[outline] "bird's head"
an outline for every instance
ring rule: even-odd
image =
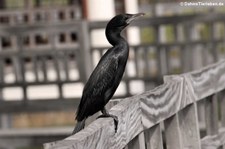
[[[123,29],[124,28],[128,25],[134,20],[139,17],[144,15],[144,13],[139,13],[135,14],[121,14],[117,15],[110,20],[107,26],[109,27],[110,25],[110,28],[119,28]]]
[[[111,19],[107,25],[106,30],[106,36],[108,40],[111,45],[115,45],[122,41],[124,41],[124,40],[120,35],[121,31],[127,26],[134,20],[139,17],[144,15],[144,13],[139,13],[135,14],[121,14],[117,15]]]

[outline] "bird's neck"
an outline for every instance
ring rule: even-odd
[[[126,40],[122,37],[120,33],[121,33],[122,29],[107,29],[106,27],[106,35],[107,39],[112,46],[118,45],[121,44],[127,45],[128,44]]]

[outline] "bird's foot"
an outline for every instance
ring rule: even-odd
[[[99,118],[103,118],[112,117],[114,121],[115,129],[115,134],[117,132],[118,124],[118,117],[114,115],[110,114],[105,114],[98,116],[97,119]]]

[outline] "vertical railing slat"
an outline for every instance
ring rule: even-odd
[[[220,106],[221,110],[221,123],[222,127],[225,127],[225,90],[223,90],[221,94],[221,99],[220,97],[221,102]]]
[[[69,80],[69,66],[68,68],[69,62],[68,63],[69,59],[69,53],[65,52],[64,52],[63,56],[63,60],[62,58],[64,67],[65,76],[66,80]]]
[[[193,56],[193,49],[192,51],[193,46],[189,44],[186,44],[185,43],[184,48],[182,51],[182,59],[184,67],[183,70],[185,72],[187,72],[193,69],[193,63],[192,60],[191,62],[189,58]],[[187,23],[188,24],[184,24],[184,31],[185,41],[188,43],[190,43],[192,38],[192,36],[193,24]]]
[[[12,60],[13,64],[12,62],[13,68],[13,74],[14,72],[16,82],[19,82],[21,79],[21,73],[19,67],[20,69],[19,62],[19,61],[17,57],[15,55],[14,57],[13,55]]]
[[[129,149],[145,149],[145,141],[144,132],[141,133],[137,136],[130,142],[129,141],[128,148]]]
[[[89,77],[93,69],[92,66],[93,66],[91,61],[90,48],[89,34],[89,30],[88,23],[86,21],[82,21],[79,25],[79,29],[77,33],[78,33],[78,40],[80,47],[81,50],[79,52],[80,56],[78,58],[79,73],[80,73],[81,80],[85,82]]]
[[[166,47],[160,47],[159,52],[160,57],[161,71],[161,75],[163,75],[168,74],[169,70],[167,66],[168,65],[168,61],[167,52],[165,48]]]
[[[137,77],[141,76],[139,75],[138,62],[138,52],[136,51],[138,51],[136,47],[134,49],[134,57],[135,67],[136,77]]]
[[[59,82],[61,79],[60,71],[59,60],[59,56],[58,52],[55,52],[53,55],[53,63],[55,71],[56,71],[57,79]]]
[[[145,76],[150,76],[151,74],[150,75],[149,64],[149,60],[150,62],[149,55],[149,49],[145,47],[144,50],[144,57],[145,61],[144,59],[145,67],[145,75],[143,76],[147,77]]]
[[[38,67],[38,66],[37,62],[38,64],[37,59],[37,55],[32,55],[31,59],[32,58],[31,60],[33,65],[32,66],[32,70],[34,73],[36,83],[37,82],[39,82]]]
[[[63,84],[61,82],[62,79],[60,73],[60,60],[64,58],[65,57],[61,58],[60,55],[60,54],[61,53],[57,52],[53,54],[53,62],[54,68],[56,72],[58,85],[59,97],[61,99],[63,99],[63,85],[62,87]]]
[[[215,31],[214,32],[215,28],[215,24],[212,22],[211,22],[207,25],[209,25],[209,40],[211,41],[210,44],[211,49],[210,50],[212,51],[210,51],[212,54],[213,60],[215,63],[218,59],[217,50],[216,51],[215,37],[214,33]]]
[[[47,66],[47,61],[46,57],[42,55],[41,57],[42,69],[43,76],[45,83],[48,79],[47,72],[47,68],[46,64]]]
[[[210,96],[206,98],[208,99],[205,99],[205,113],[206,119],[205,117],[206,121],[206,131],[207,135],[213,135],[218,133],[218,109],[217,94],[213,95]]]
[[[23,95],[24,99],[23,97],[23,102],[26,103],[27,101],[27,86],[25,78],[25,58],[23,54],[24,50],[24,39],[22,35],[20,34],[18,34],[17,37],[17,44],[19,53],[18,54],[18,60],[20,68],[21,78],[22,85]]]
[[[178,113],[179,123],[182,140],[182,144],[184,149],[186,148],[199,149],[201,148],[200,139],[200,133],[198,124],[197,107],[197,106],[195,102],[190,105],[189,105]]]
[[[162,74],[162,67],[163,67],[161,62],[162,60],[161,61],[160,46],[160,38],[159,34],[160,36],[159,31],[159,27],[160,26],[157,25],[153,26],[154,32],[154,34],[156,44],[156,48],[155,46],[156,50],[156,56],[157,66],[157,70],[158,76],[161,76]]]
[[[4,69],[5,65],[4,67],[4,62],[2,57],[0,57],[0,81],[3,85],[4,81]]]
[[[182,148],[182,144],[180,128],[178,119],[178,115],[176,114],[174,115],[166,120],[165,119],[164,125],[165,123],[165,131],[166,143],[167,149],[180,149]],[[175,138],[177,139],[174,139]]]
[[[146,139],[147,149],[163,149],[163,145],[162,134],[160,126],[160,124],[158,124],[154,126],[145,132]]]

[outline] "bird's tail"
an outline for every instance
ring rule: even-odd
[[[84,128],[85,126],[85,121],[86,119],[81,120],[83,121],[77,121],[77,123],[72,133],[72,135],[78,132]]]

